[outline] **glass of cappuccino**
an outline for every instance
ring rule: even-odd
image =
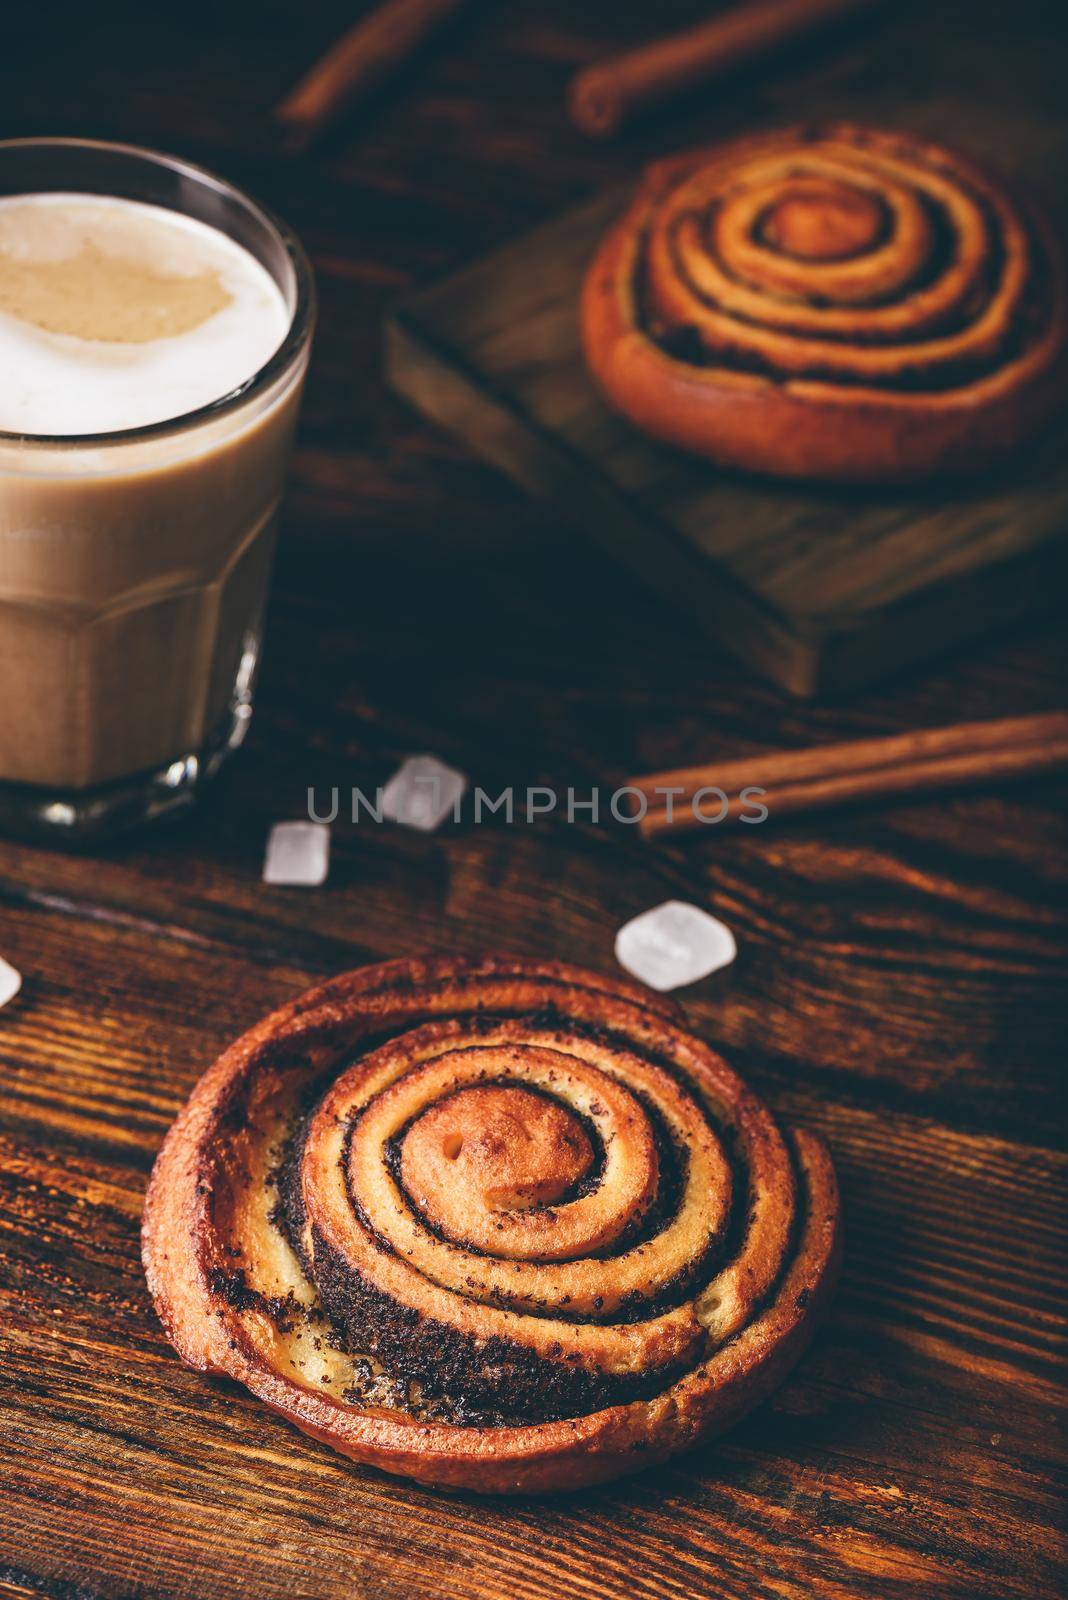
[[[250,715],[277,516],[314,322],[314,287],[305,254],[285,226],[240,191],[185,162],[130,147],[73,140],[18,140],[0,146],[0,827],[51,838],[90,839],[163,813],[189,800],[243,738]]]

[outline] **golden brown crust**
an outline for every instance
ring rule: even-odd
[[[679,1008],[634,986],[544,962],[433,960],[391,963],[322,984],[249,1032],[204,1075],[167,1138],[149,1185],[143,1249],[149,1284],[166,1332],[187,1364],[233,1376],[300,1427],[353,1458],[430,1483],[494,1492],[557,1490],[602,1481],[673,1454],[729,1425],[778,1382],[803,1348],[829,1293],[839,1246],[834,1172],[821,1141],[802,1133],[784,1141],[767,1111],[713,1052],[683,1029]]]
[[[1068,332],[1063,254],[1042,218],[1023,213],[987,176],[961,158],[918,138],[845,125],[790,129],[683,154],[649,169],[630,210],[606,236],[586,277],[580,313],[589,368],[609,402],[644,431],[726,465],[782,477],[896,482],[977,471],[1015,451],[1063,401]]]

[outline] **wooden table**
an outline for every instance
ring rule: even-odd
[[[0,950],[26,974],[23,996],[2,1014],[0,1594],[66,1597],[530,1597],[1038,1600],[1058,1592],[1059,1217],[1067,881],[1063,780],[644,846],[632,830],[583,822],[445,827],[438,836],[338,823],[330,883],[320,891],[267,889],[258,877],[268,824],[303,813],[309,785],[375,786],[407,751],[433,749],[484,785],[590,785],[705,755],[1049,708],[1064,700],[1064,625],[1025,628],[845,704],[801,707],[714,655],[691,627],[390,396],[378,377],[380,316],[397,293],[491,248],[674,144],[761,116],[811,111],[831,84],[857,99],[888,70],[900,73],[904,113],[923,124],[923,53],[889,61],[859,32],[599,149],[570,131],[560,106],[568,71],[649,27],[647,6],[518,0],[471,17],[399,97],[306,159],[273,149],[265,112],[294,76],[346,23],[351,6],[87,7],[66,3],[23,11],[0,59],[0,132],[75,132],[148,141],[205,161],[264,195],[305,237],[319,273],[324,313],[277,575],[259,708],[249,744],[196,817],[86,859],[0,843]],[[692,1018],[784,1113],[829,1134],[844,1186],[848,1233],[844,1279],[830,1323],[783,1391],[719,1445],[631,1482],[557,1502],[494,1503],[435,1495],[342,1463],[230,1386],[183,1371],[159,1332],[141,1278],[137,1229],[145,1180],[163,1133],[197,1075],[233,1033],[319,975],[392,954],[508,946],[613,970],[613,932],[627,916],[674,895],[712,907],[738,931],[737,965],[683,995]],[[981,139],[983,99],[1015,96],[1011,60],[1021,28],[1048,29],[1050,104],[1059,103],[1056,5],[961,6],[961,98]],[[969,37],[983,26],[1003,30],[1006,71],[995,83],[968,80]],[[692,6],[658,5],[657,25],[686,19]]]

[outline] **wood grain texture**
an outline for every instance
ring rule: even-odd
[[[381,316],[413,283],[447,275],[623,177],[649,155],[769,116],[795,118],[830,96],[858,111],[893,78],[903,119],[932,128],[945,91],[903,33],[875,52],[859,34],[608,147],[592,147],[568,129],[561,93],[569,72],[648,30],[647,8],[620,4],[588,17],[563,0],[522,0],[475,15],[397,99],[308,159],[275,152],[264,130],[283,89],[353,19],[335,0],[304,8],[74,8],[24,15],[0,59],[0,134],[61,130],[150,141],[222,168],[284,213],[312,249],[324,310],[272,604],[264,675],[250,741],[195,817],[85,859],[0,842],[0,951],[26,975],[23,993],[0,1019],[0,1594],[74,1600],[527,1599],[560,1593],[588,1600],[1054,1600],[1067,1574],[1061,1530],[1064,1242],[1063,1069],[1068,963],[1068,785],[1064,779],[648,845],[631,829],[582,823],[450,825],[433,837],[338,821],[329,884],[313,893],[264,887],[258,879],[268,824],[305,811],[308,786],[374,789],[405,753],[431,748],[485,785],[611,786],[636,771],[1063,705],[1068,648],[1062,625],[1020,628],[845,703],[794,703],[712,649],[698,630],[391,396],[379,377]],[[737,931],[739,961],[681,996],[692,1020],[786,1117],[827,1133],[842,1177],[848,1235],[843,1283],[830,1323],[780,1394],[720,1444],[662,1471],[568,1501],[496,1504],[432,1494],[347,1465],[286,1427],[239,1389],[183,1371],[154,1322],[136,1245],[144,1182],[165,1129],[201,1070],[237,1031],[320,975],[391,955],[505,946],[613,970],[613,932],[626,917],[673,895],[709,906]],[[1027,0],[1011,14],[985,0],[947,13],[960,63],[955,108],[970,147],[991,156],[990,107],[1038,162],[1061,158],[1058,8]],[[683,26],[693,7],[667,0],[656,25]]]

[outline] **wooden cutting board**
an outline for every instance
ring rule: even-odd
[[[804,697],[851,690],[1061,595],[1068,568],[1068,427],[1058,424],[1007,471],[976,485],[945,485],[908,493],[774,484],[733,475],[646,439],[603,405],[585,369],[578,338],[577,303],[583,272],[604,229],[626,203],[626,189],[604,195],[409,300],[394,313],[387,327],[387,373],[400,392],[532,492],[548,498],[568,520],[699,620],[710,636],[760,673]]]

